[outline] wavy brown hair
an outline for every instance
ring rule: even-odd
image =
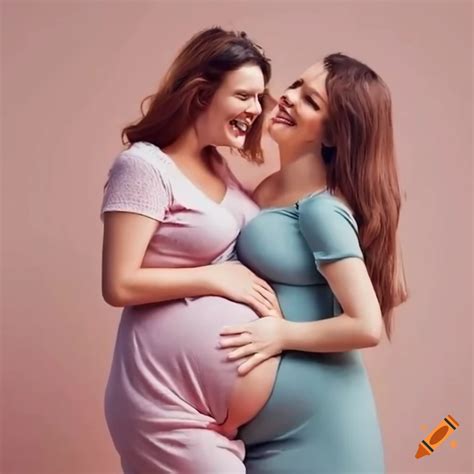
[[[328,188],[333,191],[338,187],[352,208],[359,228],[359,239],[369,274],[379,301],[386,331],[389,341],[391,336],[393,309],[407,299],[406,282],[397,234],[401,204],[401,196],[398,179],[394,146],[391,97],[387,85],[371,68],[352,58],[337,52],[324,58],[324,65],[327,72],[326,85],[328,100],[328,120],[326,126],[326,136],[331,148],[322,147],[327,169]]]
[[[125,127],[122,133],[122,141],[127,146],[139,141],[150,142],[161,148],[165,148],[172,143],[193,124],[197,117],[208,105],[228,72],[233,71],[245,65],[252,64],[260,68],[264,77],[265,85],[269,82],[271,75],[270,61],[259,46],[249,39],[245,32],[226,31],[219,27],[215,27],[201,31],[193,36],[183,47],[165,75],[156,93],[145,98],[141,103],[142,118],[136,123]],[[260,114],[254,122],[246,137],[243,148],[239,152],[244,158],[259,164],[263,163],[263,155],[260,143],[262,132],[263,114]],[[145,101],[151,101],[148,110],[144,112]],[[261,100],[263,108],[265,96]],[[264,95],[268,93],[266,89]]]

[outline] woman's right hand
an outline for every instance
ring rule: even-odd
[[[216,294],[234,301],[246,304],[253,308],[260,317],[268,316],[283,317],[281,311],[275,292],[269,284],[264,280],[260,278],[249,269],[241,263],[237,261],[228,261],[207,267],[211,285]]]

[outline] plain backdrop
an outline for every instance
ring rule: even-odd
[[[348,1],[344,2],[202,1],[20,1],[2,1],[2,381],[2,474],[100,474],[120,472],[118,459],[108,433],[103,414],[103,396],[121,310],[107,306],[101,297],[100,274],[102,231],[99,212],[107,170],[121,149],[120,130],[139,116],[139,101],[156,89],[159,80],[180,47],[198,30],[214,25],[245,31],[264,48],[273,65],[272,92],[278,96],[305,68],[328,53],[342,51],[366,62],[387,81],[393,96],[396,139],[401,183],[405,196],[400,231],[411,298],[396,314],[393,342],[363,351],[378,405],[389,473],[472,473],[472,46],[472,3],[465,1],[425,2]],[[433,455],[417,460],[414,456],[419,442],[449,413],[457,419],[461,426]],[[262,168],[247,164],[235,155],[230,158],[231,167],[250,189],[279,166],[274,146],[265,138],[266,162]]]

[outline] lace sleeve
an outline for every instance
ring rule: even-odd
[[[170,203],[170,188],[164,176],[159,167],[140,157],[122,152],[115,160],[109,172],[105,186],[100,215],[102,221],[104,212],[117,211],[136,213],[149,217],[158,221],[162,221]]]

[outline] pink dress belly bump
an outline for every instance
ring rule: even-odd
[[[109,427],[123,454],[133,442],[167,439],[163,433],[186,428],[204,428],[224,423],[223,433],[230,438],[235,436],[237,428],[257,414],[270,396],[279,359],[270,359],[244,377],[237,374],[238,362],[226,359],[230,350],[218,349],[219,331],[224,325],[250,322],[258,317],[249,306],[215,296],[203,296],[153,304],[124,307],[119,327],[112,364],[106,391],[105,408]],[[159,225],[149,244],[141,267],[195,267],[218,263],[233,259],[236,239],[241,228],[260,210],[237,182],[224,162],[215,165],[228,187],[222,203],[215,203],[190,182],[171,159],[154,145],[137,143],[118,157],[110,172],[101,212],[114,211],[136,212],[157,220]]]
[[[232,436],[237,428],[256,415],[270,395],[276,369],[275,359],[263,364],[258,369],[243,377],[237,374],[238,363],[227,359],[228,350],[218,349],[219,330],[226,324],[241,324],[257,319],[257,315],[247,306],[220,297],[206,296],[157,304],[128,307],[124,310],[119,330],[117,370],[114,377],[109,378],[109,390],[114,393],[114,404],[117,405],[117,396],[124,396],[120,405],[120,416],[124,416],[124,410],[132,410],[132,417],[137,405],[137,392],[128,390],[132,384],[136,385],[142,396],[153,404],[147,406],[150,416],[153,411],[162,429],[174,429],[176,420],[170,418],[158,420],[163,409],[168,410],[192,407],[198,412],[209,417],[208,421],[210,425],[225,423],[225,432]]]

